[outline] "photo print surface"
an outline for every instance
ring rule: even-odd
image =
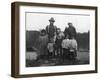
[[[26,40],[25,42],[26,46],[26,50],[25,55],[26,56],[25,61],[26,64],[24,65],[27,67],[33,67],[50,66],[60,66],[67,65],[81,65],[90,64],[90,27],[90,19],[91,19],[89,14],[83,14],[85,13],[80,14],[68,13],[58,13],[40,12],[25,12],[25,36]]]

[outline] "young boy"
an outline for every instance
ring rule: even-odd
[[[47,47],[48,49],[48,58],[50,58],[54,57],[55,53],[54,52],[54,42],[52,38],[49,40],[49,42]]]
[[[57,28],[57,32],[55,44],[56,44],[56,51],[58,56],[61,56],[62,54],[62,48],[61,44],[64,37],[64,35],[61,31],[60,28]]]

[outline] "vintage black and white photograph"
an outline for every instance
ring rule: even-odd
[[[86,6],[70,5],[52,4],[32,3],[16,2],[12,4],[12,76],[17,77],[32,77],[45,76],[64,75],[71,74],[92,73],[97,73],[97,7],[93,6]]]
[[[70,14],[64,13],[60,14],[54,13],[56,14],[50,13],[41,13],[27,12],[25,13],[26,25],[26,67],[46,66],[50,66],[71,65],[78,65],[89,64],[90,62],[90,50],[89,46],[90,42],[89,43],[90,37],[90,15],[86,14]]]

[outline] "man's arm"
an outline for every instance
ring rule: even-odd
[[[57,32],[57,26],[53,26],[55,27],[55,35]]]
[[[75,39],[77,34],[75,27],[74,28],[74,31]]]
[[[68,32],[68,28],[66,27],[65,26],[64,35],[66,36]]]

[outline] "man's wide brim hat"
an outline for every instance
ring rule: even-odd
[[[52,17],[48,20],[51,22],[55,22],[54,18]]]
[[[68,25],[73,24],[70,22],[68,22]]]

